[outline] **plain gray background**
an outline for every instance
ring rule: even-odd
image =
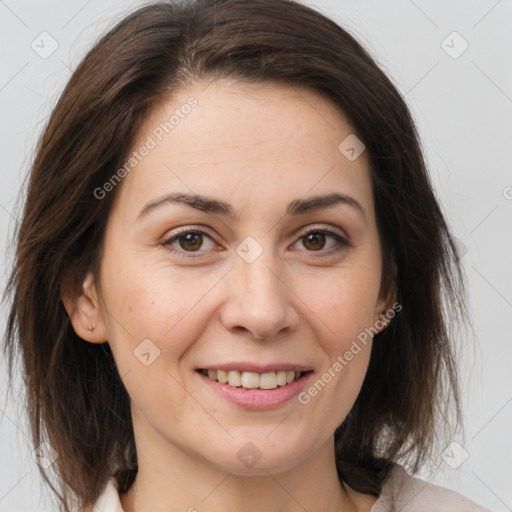
[[[459,340],[467,439],[463,445],[455,445],[455,450],[418,475],[433,483],[452,488],[493,511],[512,511],[512,341],[509,321],[512,317],[512,151],[512,0],[459,1],[393,0],[384,2],[376,0],[308,0],[308,4],[327,14],[358,38],[375,57],[405,97],[415,119],[439,199],[462,252],[469,283],[471,311],[476,337],[476,349],[469,338]],[[4,259],[16,218],[15,203],[33,153],[33,148],[45,120],[75,66],[97,37],[128,11],[142,3],[117,0],[72,0],[68,1],[0,0],[1,66],[0,70],[1,154],[0,221],[3,289],[10,261]],[[48,492],[42,487],[30,440],[19,391],[14,392],[14,400],[5,401],[5,365],[2,361],[0,377],[2,388],[0,408],[0,511],[54,511]],[[3,307],[0,326],[5,327],[6,311]],[[51,55],[40,54],[52,50],[52,45],[59,44]]]

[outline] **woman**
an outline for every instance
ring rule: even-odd
[[[410,476],[398,461],[408,462],[415,473],[430,459],[439,460],[452,435],[437,447],[445,418],[454,410],[457,428],[461,417],[457,375],[448,329],[449,313],[465,315],[464,286],[455,246],[430,184],[413,121],[400,94],[360,44],[342,28],[309,7],[286,0],[199,0],[188,3],[154,3],[131,13],[98,42],[75,71],[54,110],[39,143],[17,240],[16,262],[7,289],[13,295],[6,341],[12,365],[17,352],[23,357],[33,438],[56,475],[59,489],[43,474],[61,500],[62,510],[142,511],[175,510],[383,511],[486,510],[460,495]],[[444,293],[454,309],[445,311]]]

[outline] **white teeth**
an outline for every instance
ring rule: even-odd
[[[281,386],[286,385],[287,382],[286,377],[286,371],[278,371],[276,374],[277,385]]]
[[[260,386],[258,386],[262,389],[273,389],[277,387],[277,379],[276,372],[267,372],[269,373],[265,373],[261,374],[260,379]],[[293,372],[294,374],[295,376],[295,372]]]
[[[283,386],[288,384],[299,378],[303,374],[300,372],[290,371],[286,371],[268,372],[260,374],[255,372],[241,372],[234,370],[227,371],[221,370],[208,370],[207,374],[210,379],[234,387],[242,387],[248,389],[274,389],[279,386]],[[206,374],[205,370],[202,374]]]
[[[240,387],[242,383],[242,376],[240,372],[236,371],[228,371],[228,384],[231,386],[236,387]]]
[[[243,372],[241,375],[241,383],[242,387],[249,389],[256,388],[260,386],[260,377],[258,373],[252,372]]]

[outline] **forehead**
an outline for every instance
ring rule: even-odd
[[[152,133],[160,140],[159,127],[165,132],[160,134],[170,144],[174,141],[179,144],[182,151],[200,151],[221,150],[228,140],[232,144],[228,151],[233,151],[237,143],[244,146],[256,146],[260,141],[281,143],[286,142],[291,143],[306,135],[312,139],[307,149],[317,146],[323,142],[327,145],[345,133],[354,133],[353,129],[341,108],[329,99],[310,89],[302,86],[274,83],[248,84],[226,79],[209,82],[196,82],[184,89],[179,90],[153,108],[141,128],[139,135],[139,142],[148,134]],[[192,123],[198,137],[191,137],[186,127]],[[220,142],[214,148],[207,147],[216,142]],[[196,104],[192,109],[187,106],[193,102]]]
[[[221,192],[235,203],[237,198],[243,201],[246,195],[263,194],[268,198],[285,201],[288,190],[294,197],[306,194],[309,190],[318,193],[341,186],[346,193],[358,193],[362,202],[371,198],[368,156],[364,151],[354,160],[350,161],[340,149],[340,144],[349,137],[354,137],[354,130],[339,106],[309,88],[274,83],[248,84],[226,79],[210,82],[197,82],[176,92],[153,108],[140,128],[130,153],[133,166],[123,181],[124,194],[148,197],[169,190],[203,193]]]

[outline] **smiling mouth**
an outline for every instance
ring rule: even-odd
[[[214,370],[198,369],[196,371],[212,380],[231,387],[237,388],[267,390],[275,389],[279,387],[284,387],[305,375],[313,371],[300,372],[296,371],[274,371],[263,373],[250,372],[233,370],[226,371],[222,370]]]

